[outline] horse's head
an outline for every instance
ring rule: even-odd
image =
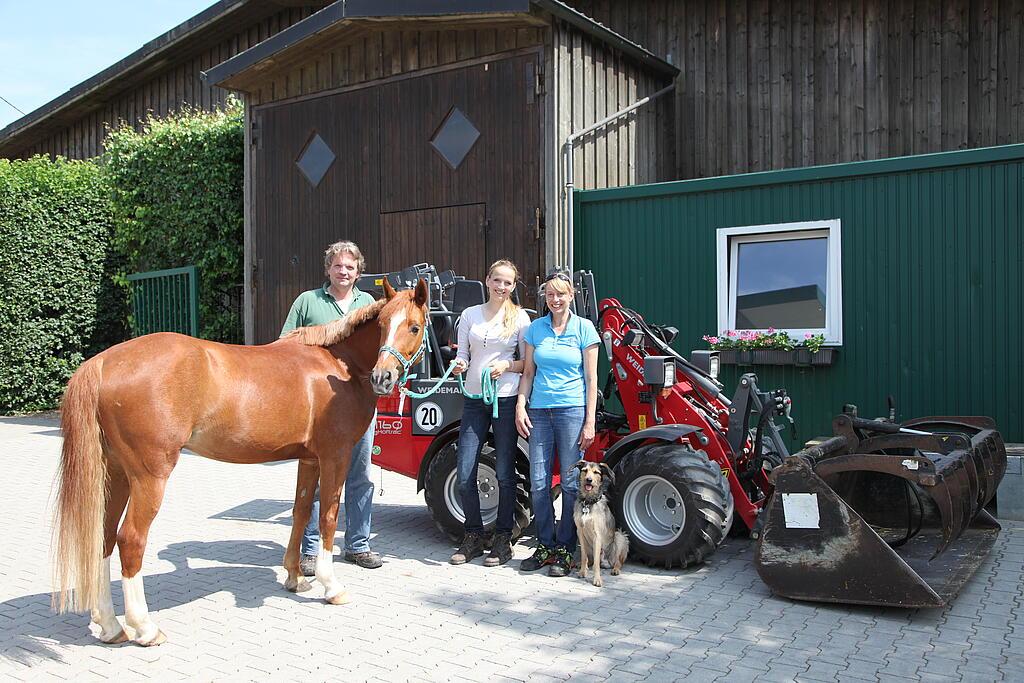
[[[378,316],[381,333],[380,351],[370,377],[371,386],[377,395],[388,395],[424,350],[423,344],[427,321],[428,288],[425,280],[419,280],[415,289],[397,293],[385,279],[384,290],[388,301]]]

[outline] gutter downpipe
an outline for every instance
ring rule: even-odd
[[[565,159],[564,169],[566,174],[565,185],[564,183],[566,201],[567,251],[569,273],[574,271],[574,241],[573,232],[574,226],[573,203],[572,193],[574,189],[573,147],[576,141],[588,134],[648,103],[674,90],[676,86],[673,84],[662,89],[591,125],[577,133],[570,134],[563,143],[563,152]]]

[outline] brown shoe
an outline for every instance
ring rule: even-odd
[[[484,550],[483,539],[480,534],[473,532],[466,533],[462,543],[456,553],[452,555],[449,561],[454,565],[460,565],[482,555]]]
[[[370,569],[378,568],[382,566],[383,562],[380,554],[372,551],[366,551],[355,553],[346,551],[344,557],[346,561],[354,563],[363,568]]]
[[[506,563],[512,558],[513,554],[511,540],[511,534],[507,533],[495,533],[490,553],[483,561],[483,565],[487,567],[495,567]]]

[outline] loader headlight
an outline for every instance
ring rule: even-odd
[[[720,368],[720,363],[719,352],[711,350],[696,350],[691,352],[690,362],[712,378],[717,379]]]
[[[644,380],[646,384],[652,387],[660,389],[667,389],[672,387],[676,382],[676,372],[675,363],[670,356],[648,356],[644,358]]]

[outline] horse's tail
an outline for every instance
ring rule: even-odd
[[[54,516],[53,545],[53,607],[60,612],[89,610],[98,604],[101,584],[101,564],[103,548],[106,493],[106,465],[98,416],[99,389],[101,378],[101,360],[95,357],[83,364],[70,379],[61,404],[61,426],[64,438],[61,461],[57,476],[57,498]]]

